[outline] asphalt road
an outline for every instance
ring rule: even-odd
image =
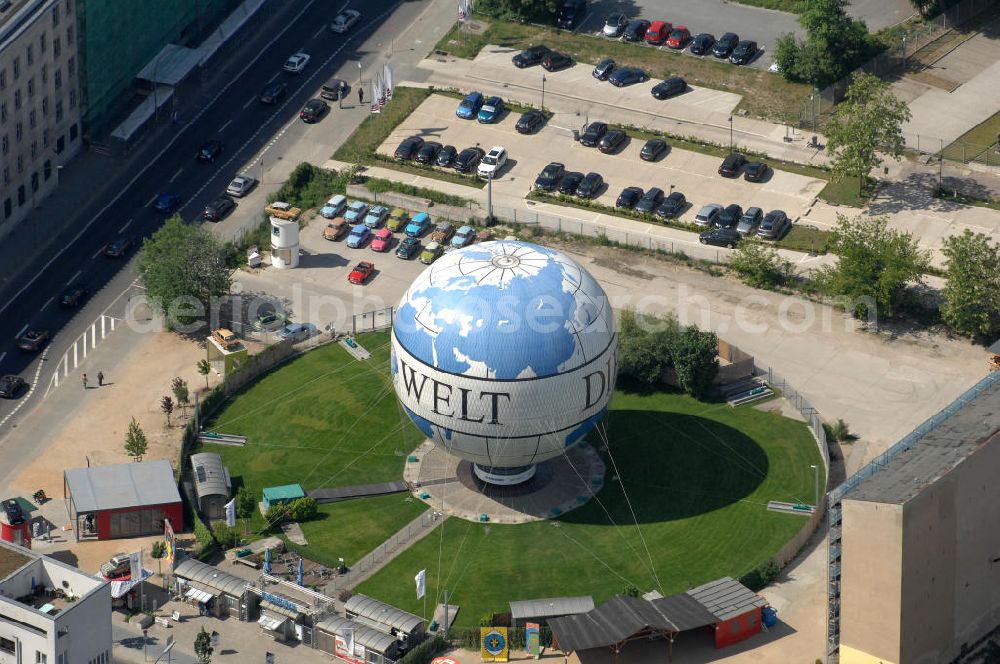
[[[187,220],[197,219],[205,205],[221,193],[240,168],[265,148],[275,132],[293,120],[306,100],[312,97],[322,83],[347,61],[357,57],[356,48],[386,17],[398,0],[375,0],[359,5],[363,18],[346,36],[333,33],[326,27],[338,11],[358,0],[333,4],[315,1],[290,5],[283,31],[260,31],[250,36],[224,69],[233,71],[198,114],[186,124],[179,124],[177,131],[141,172],[123,174],[118,196],[112,201],[92,201],[82,205],[73,227],[86,230],[56,256],[43,256],[19,278],[6,283],[0,298],[0,374],[20,374],[27,380],[40,379],[38,389],[16,401],[0,402],[0,422],[10,427],[7,416],[16,408],[25,408],[44,391],[55,361],[103,310],[120,317],[127,299],[120,297],[135,279],[128,262],[142,238],[150,236],[165,220],[150,207],[158,194],[168,192],[179,194],[183,202],[181,214]],[[48,330],[54,337],[42,355],[19,353],[14,340],[28,327]],[[59,297],[69,283],[85,283],[94,295],[82,310],[59,308]],[[281,78],[289,84],[289,93],[279,106],[263,106],[257,102],[257,94],[270,81]],[[215,164],[200,164],[194,159],[199,147],[210,138],[224,141],[226,150]],[[116,260],[103,257],[102,250],[107,243],[122,236],[135,239],[128,257]],[[295,76],[281,71],[286,57],[302,49],[313,57],[304,72]],[[294,133],[308,130],[297,124],[291,126]]]

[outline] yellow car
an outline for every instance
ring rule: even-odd
[[[398,232],[403,230],[409,221],[409,215],[405,210],[398,208],[392,209],[392,211],[386,224],[386,227],[393,232]]]
[[[301,214],[301,209],[284,202],[276,201],[267,206],[263,212],[278,219],[291,220],[297,219]]]
[[[420,255],[419,259],[421,263],[428,265],[434,262],[442,254],[443,250],[442,246],[437,242],[431,242],[426,245]]]

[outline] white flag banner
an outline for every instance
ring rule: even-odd
[[[371,102],[371,113],[380,113],[380,108],[378,95],[377,82],[373,77],[371,84],[371,93],[372,97]]]
[[[129,554],[130,562],[130,576],[134,579],[142,579],[141,555],[141,551],[137,551]]]
[[[235,497],[229,503],[225,504],[225,511],[226,525],[231,528],[236,526],[236,520]]]
[[[383,75],[379,75],[378,80],[379,94],[379,98],[380,106],[385,106],[387,100],[386,95],[386,87]]]
[[[415,577],[417,599],[420,599],[424,597],[426,593],[426,569],[422,569]]]
[[[391,67],[385,63],[383,73],[384,73],[384,77],[385,99],[388,101],[392,99],[392,88],[393,88]]]
[[[466,4],[465,0],[458,0],[458,20],[463,22],[466,18]]]
[[[355,646],[354,641],[354,628],[347,628],[342,631],[342,636],[345,642],[345,651],[349,654],[353,655]]]

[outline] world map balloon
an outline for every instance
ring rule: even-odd
[[[479,478],[495,484],[513,484],[530,478],[537,463],[562,455],[605,416],[616,378],[618,342],[613,312],[604,290],[583,267],[559,251],[520,241],[505,240],[480,243],[445,254],[418,276],[403,297],[393,320],[391,369],[395,391],[406,413],[428,438],[454,455],[475,463]]]

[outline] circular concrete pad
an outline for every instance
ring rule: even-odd
[[[584,504],[604,486],[605,465],[596,450],[584,440],[568,449],[565,455],[538,464],[536,473],[529,481],[513,486],[498,486],[485,483],[475,475],[471,463],[449,454],[429,441],[425,442],[408,457],[403,478],[414,487],[413,495],[443,514],[477,522],[484,522],[513,524],[555,518]]]

